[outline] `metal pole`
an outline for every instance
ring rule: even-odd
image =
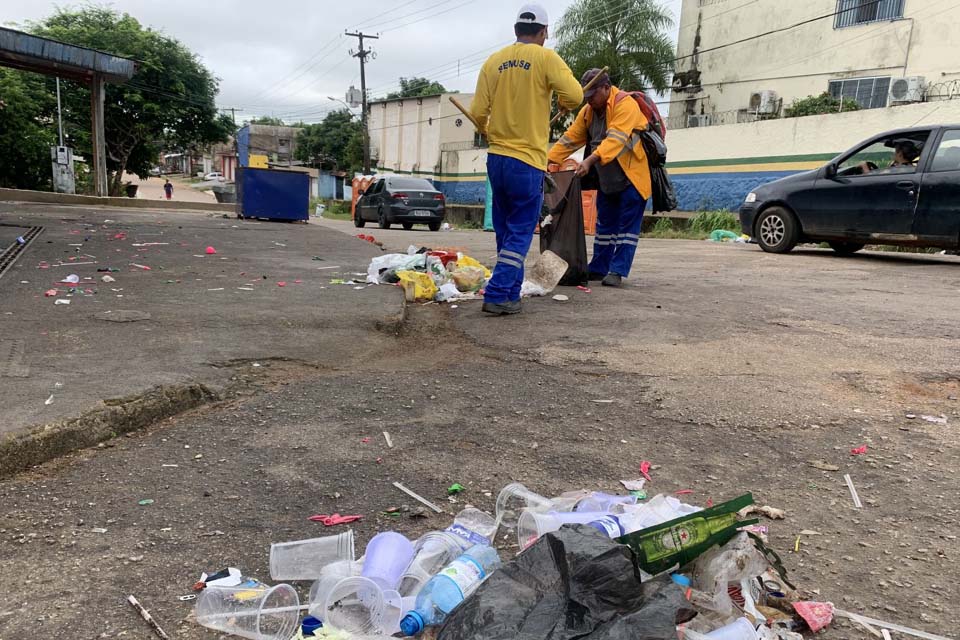
[[[60,81],[59,77],[56,77],[56,84],[57,104],[58,118],[59,146],[64,147],[64,142],[62,121],[61,104]]]
[[[370,157],[370,145],[368,128],[367,99],[367,95],[365,77],[365,66],[366,56],[371,52],[364,49],[364,38],[373,39],[378,39],[378,37],[357,32],[359,33],[345,33],[351,37],[357,37],[359,40],[359,51],[354,55],[360,59],[361,71],[362,113],[361,119],[363,131],[362,130],[363,144],[363,170],[365,176],[371,174]]]
[[[95,182],[95,195],[104,197],[109,195],[104,132],[104,105],[105,83],[104,78],[99,74],[94,74],[91,82],[92,144],[92,157]]]

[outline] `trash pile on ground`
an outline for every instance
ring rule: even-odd
[[[784,518],[783,511],[753,504],[752,494],[702,509],[661,493],[648,500],[643,479],[621,482],[630,493],[621,495],[579,490],[547,498],[516,482],[503,488],[496,500],[496,518],[470,506],[459,513],[447,529],[428,532],[415,541],[393,531],[380,532],[367,543],[363,555],[357,558],[353,530],[327,537],[273,544],[270,550],[271,587],[232,568],[197,582],[196,621],[207,628],[255,640],[285,640],[308,637],[350,639],[429,634],[441,640],[573,639],[606,640],[801,640],[803,633],[820,631],[841,615],[871,631],[878,627],[933,640],[941,637],[836,609],[832,603],[812,600],[792,584],[778,555],[766,545],[766,528],[748,515]],[[502,540],[516,536],[520,552],[514,559],[502,558],[495,545],[500,530]],[[307,602],[302,604],[296,589],[283,581],[312,581]],[[438,512],[440,508],[402,487],[407,492]]]
[[[411,245],[406,254],[387,254],[374,258],[368,267],[367,282],[374,284],[393,284],[403,287],[408,302],[448,302],[457,300],[478,299],[484,286],[491,275],[491,271],[476,260],[460,252],[449,250],[432,250],[426,247],[418,249]]]

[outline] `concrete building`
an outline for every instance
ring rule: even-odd
[[[237,133],[237,159],[240,167],[255,166],[267,167],[267,163],[283,163],[292,162],[296,148],[296,140],[301,128],[293,127],[253,124],[246,124]]]
[[[960,5],[931,0],[807,0],[799,3],[782,0],[683,0],[670,117],[670,128],[731,124],[778,117],[794,100],[827,92],[857,101],[864,110],[918,102],[960,90],[960,67],[954,54],[953,38],[960,27]],[[806,22],[802,25],[762,37],[755,36]]]
[[[486,191],[486,149],[481,147],[473,126],[449,100],[450,93],[434,96],[376,101],[369,104],[368,130],[371,142],[371,155],[375,159],[377,172],[418,176],[430,179],[451,203],[476,204],[484,202]],[[469,109],[473,94],[456,94],[456,99]]]

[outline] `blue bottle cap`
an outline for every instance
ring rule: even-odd
[[[423,620],[420,614],[415,611],[411,611],[400,621],[400,628],[403,635],[408,637],[417,635],[423,630],[424,626]]]
[[[322,621],[315,617],[311,616],[306,616],[302,622],[302,634],[305,636],[313,636],[315,631],[316,631],[323,627]]]
[[[675,573],[670,575],[673,582],[680,586],[685,587],[691,587],[692,583],[691,579],[684,575]]]

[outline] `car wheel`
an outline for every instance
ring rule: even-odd
[[[363,228],[367,222],[362,218],[359,208],[358,207],[355,211],[353,220],[356,228]]]
[[[428,225],[430,231],[434,232],[439,231],[441,227],[441,223],[439,222],[430,222]]]
[[[403,221],[402,226],[404,230],[410,230],[414,227],[413,226],[414,223],[410,222],[404,222]]]
[[[863,249],[865,245],[860,243],[838,242],[828,242],[830,247],[838,256],[849,256]]]
[[[767,252],[774,253],[787,253],[795,247],[799,238],[799,225],[794,215],[786,209],[781,207],[772,207],[762,212],[755,224],[755,238],[762,249]]]
[[[381,207],[378,212],[378,225],[380,229],[389,229],[391,225],[383,209]]]

